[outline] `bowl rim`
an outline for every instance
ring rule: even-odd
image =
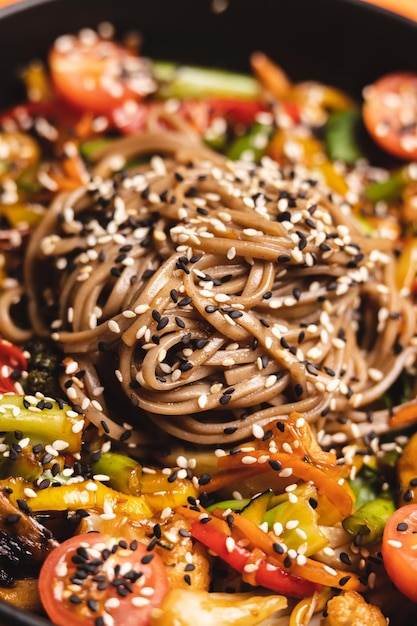
[[[366,0],[332,0],[341,4],[356,6],[371,13],[379,14],[403,22],[417,26],[417,21],[403,14],[392,9],[369,2]],[[18,0],[10,4],[0,6],[0,20],[38,6],[56,3],[58,3],[62,0]]]

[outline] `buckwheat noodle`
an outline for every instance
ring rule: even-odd
[[[129,440],[132,446],[143,441],[149,425],[184,441],[222,446],[250,437],[253,427],[298,411],[310,422],[322,441],[340,441],[387,428],[388,411],[377,407],[377,401],[415,358],[415,317],[410,300],[398,291],[394,278],[395,260],[389,242],[364,236],[354,219],[347,201],[331,193],[301,167],[282,169],[267,158],[258,166],[242,162],[234,163],[207,148],[172,116],[170,132],[162,131],[159,119],[143,134],[117,140],[101,152],[89,186],[58,196],[30,240],[25,256],[23,290],[27,297],[30,322],[35,333],[58,343],[67,355],[63,384],[71,400],[81,406],[90,420],[113,437]],[[14,336],[10,314],[0,320],[2,334]]]

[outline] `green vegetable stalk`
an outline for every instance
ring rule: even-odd
[[[71,410],[70,405],[65,405],[61,408],[57,402],[48,399],[44,400],[21,395],[4,395],[0,400],[0,431],[7,433],[22,432],[24,438],[29,437],[31,445],[38,443],[45,444],[53,444],[58,441],[62,443],[61,449],[69,453],[79,452],[81,445],[84,418]]]
[[[380,496],[361,506],[353,513],[343,520],[342,524],[345,531],[353,537],[360,537],[361,545],[367,545],[379,541],[382,537],[385,525],[388,519],[395,510],[395,505],[393,499],[388,494],[385,496]]]
[[[260,93],[259,85],[255,78],[249,75],[217,69],[213,69],[190,66],[184,66],[168,62],[157,61],[152,64],[153,73],[160,86],[156,97],[165,98],[179,98],[177,99],[208,97],[220,97],[256,99]]]
[[[92,466],[92,470],[95,475],[100,474],[108,476],[110,480],[109,483],[112,488],[125,494],[138,495],[142,492],[140,485],[142,473],[142,466],[135,460],[125,455],[113,452],[105,452]]]

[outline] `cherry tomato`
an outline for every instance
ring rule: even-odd
[[[23,353],[18,347],[6,340],[0,338],[0,393],[15,392],[15,383],[13,379],[13,374],[19,374],[27,368],[27,361]]]
[[[382,552],[384,564],[387,572],[390,578],[399,591],[413,601],[417,603],[417,588],[415,581],[417,574],[417,504],[410,504],[401,507],[395,511],[386,524],[383,536],[382,545]]]
[[[100,38],[94,31],[86,29],[77,36],[67,35],[57,39],[49,55],[49,64],[54,85],[59,95],[77,108],[99,114],[107,114],[117,106],[129,100],[138,101],[144,96],[154,91],[155,85],[146,61],[122,46],[112,41]]]
[[[48,555],[41,569],[39,580],[39,592],[44,607],[51,620],[58,626],[95,626],[98,622],[120,624],[127,626],[148,626],[152,608],[159,607],[168,591],[168,579],[164,564],[158,554],[147,550],[147,546],[140,542],[119,540],[100,533],[93,532],[74,536],[62,543]]]
[[[387,152],[399,158],[408,160],[417,159],[417,74],[404,72],[386,75],[364,90],[363,118],[366,128],[376,143]]]

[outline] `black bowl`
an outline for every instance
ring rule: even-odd
[[[0,108],[18,102],[23,96],[19,75],[20,68],[32,58],[44,58],[55,37],[88,26],[95,27],[104,20],[114,24],[118,36],[135,29],[143,35],[143,53],[151,57],[243,71],[249,70],[249,54],[255,50],[261,50],[277,61],[295,81],[313,79],[337,86],[359,98],[363,87],[385,73],[401,70],[417,70],[417,23],[359,0],[25,0],[0,10]],[[0,601],[0,623],[22,626],[44,626],[51,623],[42,618],[17,609]]]

